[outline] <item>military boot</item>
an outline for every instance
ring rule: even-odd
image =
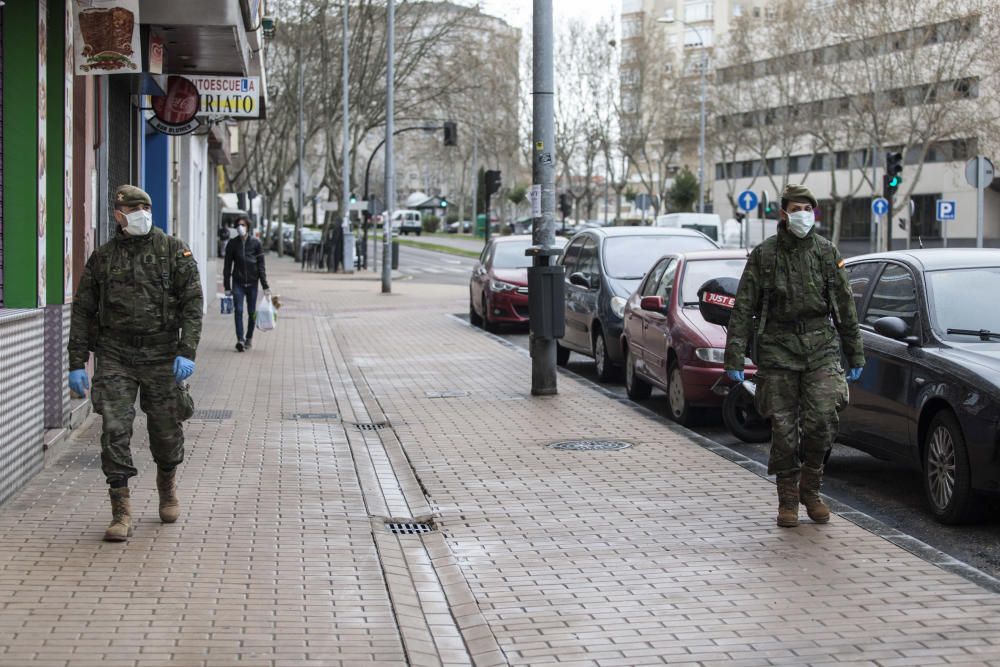
[[[776,523],[781,527],[795,527],[799,525],[798,513],[799,497],[799,479],[798,475],[783,477],[778,477],[776,481],[779,505]]]
[[[822,479],[822,469],[818,470],[805,467],[801,468],[801,479],[799,489],[799,500],[806,508],[809,518],[816,523],[827,523],[830,518],[830,511],[820,497],[819,492]]]
[[[179,518],[179,502],[176,495],[176,469],[166,472],[158,469],[157,478],[157,487],[159,494],[159,515],[162,522],[167,523],[173,523]]]
[[[109,488],[113,517],[112,522],[105,531],[104,541],[120,542],[125,541],[133,534],[133,527],[131,515],[130,494],[128,487]]]

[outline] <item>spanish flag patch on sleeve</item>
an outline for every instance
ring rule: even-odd
[[[838,268],[844,268],[845,264],[845,260],[843,259],[842,259],[837,263]]]
[[[186,250],[183,252],[183,256],[187,257],[192,255],[192,253],[190,250]],[[843,266],[843,262],[842,260],[840,266]]]

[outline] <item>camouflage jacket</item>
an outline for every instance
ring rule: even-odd
[[[800,240],[780,225],[777,236],[768,238],[751,253],[741,279],[729,325],[725,357],[725,369],[741,371],[753,334],[757,336],[754,362],[760,367],[794,370],[811,370],[824,365],[839,362],[842,351],[850,368],[864,366],[863,346],[851,290],[840,254],[830,242],[814,232]]]
[[[178,355],[194,360],[201,332],[203,299],[197,264],[186,244],[154,227],[148,235],[133,237],[118,231],[115,237],[93,252],[87,262],[73,301],[68,353],[70,370],[83,368],[91,351],[112,354],[137,363],[151,363],[171,361]]]

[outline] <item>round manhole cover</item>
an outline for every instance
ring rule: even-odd
[[[621,441],[609,440],[572,440],[553,443],[546,446],[551,449],[575,451],[600,451],[619,450],[632,447],[631,443]]]

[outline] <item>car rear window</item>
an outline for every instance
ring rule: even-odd
[[[996,295],[1000,293],[1000,267],[983,267],[979,268],[938,270],[925,273],[933,307],[932,323],[939,336],[950,341],[969,343],[982,342],[979,337],[947,333],[948,329],[1000,332],[1000,310],[987,304],[996,303]]]
[[[716,278],[741,278],[746,262],[746,257],[731,259],[687,261],[685,265],[682,286],[682,299],[684,304],[698,304],[698,289],[707,281]]]
[[[661,256],[698,250],[718,249],[718,245],[702,236],[661,235],[629,236],[607,238],[604,244],[603,258],[606,274],[612,278],[625,279],[641,279]]]
[[[505,241],[496,243],[492,264],[492,268],[503,269],[526,268],[532,266],[532,258],[525,255],[525,251],[533,245],[532,240],[529,238],[522,241]],[[566,238],[557,237],[554,246],[559,247],[565,246]]]

